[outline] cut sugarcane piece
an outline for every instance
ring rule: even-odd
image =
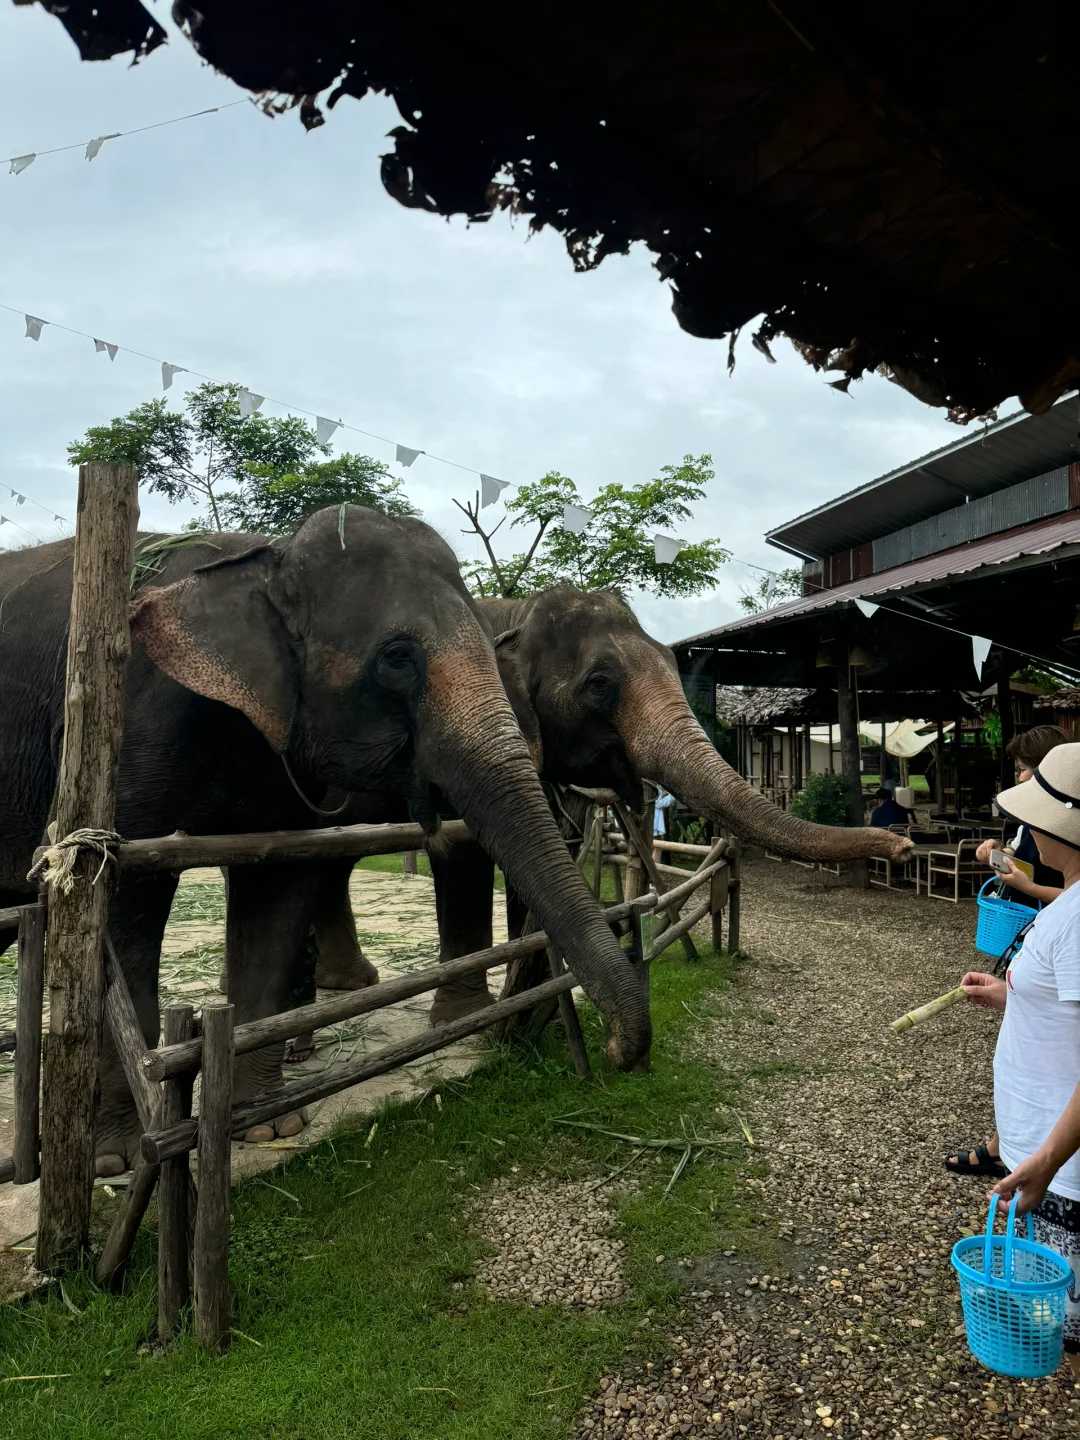
[[[964,998],[965,991],[959,986],[918,1008],[906,1013],[893,1022],[890,1028],[897,1033],[901,1033],[934,1017]]]

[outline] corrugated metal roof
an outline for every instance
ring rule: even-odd
[[[1038,416],[1020,410],[951,444],[908,463],[767,532],[766,539],[776,547],[803,558],[821,559],[827,554],[880,537],[962,502],[1045,472],[1080,457],[1080,415],[1075,394]]]
[[[676,646],[699,643],[775,625],[832,607],[852,604],[856,598],[872,600],[893,591],[909,590],[995,566],[1006,566],[1025,558],[1068,547],[1080,547],[1080,513],[1071,512],[1041,523],[991,537],[810,596],[794,600],[707,632],[676,642]]]

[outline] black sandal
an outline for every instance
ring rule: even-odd
[[[957,1151],[955,1156],[947,1156],[944,1161],[945,1168],[952,1173],[964,1176],[987,1176],[1000,1179],[1006,1176],[1009,1172],[999,1157],[991,1154],[986,1144]],[[973,1153],[976,1158],[974,1163],[970,1158]]]

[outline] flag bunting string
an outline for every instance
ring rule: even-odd
[[[86,161],[93,161],[107,142],[145,133],[213,114],[221,113],[237,106],[257,103],[251,96],[245,98],[123,131],[103,133],[70,144],[29,151],[0,160],[0,165],[8,165],[8,175],[20,175],[38,160],[45,157],[78,150],[83,150]]]

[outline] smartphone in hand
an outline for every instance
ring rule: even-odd
[[[1004,874],[1009,869],[1010,859],[1001,849],[996,848],[991,850],[989,861],[990,867],[994,870]]]

